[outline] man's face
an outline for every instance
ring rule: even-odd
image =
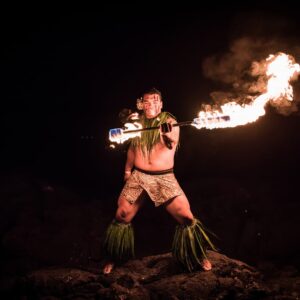
[[[157,116],[161,111],[162,107],[162,102],[159,94],[144,94],[142,103],[143,105],[143,110],[146,117],[147,118],[153,118]]]

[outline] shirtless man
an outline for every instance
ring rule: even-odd
[[[175,117],[166,112],[162,112],[162,103],[161,93],[154,88],[144,93],[138,107],[144,111],[141,120],[143,127],[159,126],[160,130],[143,131],[141,138],[133,139],[127,153],[124,175],[125,185],[118,199],[118,208],[114,220],[107,230],[104,245],[104,249],[109,261],[104,265],[103,273],[108,274],[112,271],[115,262],[130,259],[134,254],[134,240],[131,222],[141,206],[143,200],[142,193],[147,193],[156,206],[163,205],[166,209],[180,224],[177,228],[173,243],[173,255],[178,262],[190,272],[200,267],[207,271],[213,268],[205,253],[207,248],[215,249],[204,230],[200,221],[194,217],[191,211],[188,199],[179,185],[173,172],[174,157],[179,138],[179,127],[173,127],[172,124],[176,123]],[[179,239],[189,240],[190,232],[196,235],[184,247],[184,252],[179,245]]]

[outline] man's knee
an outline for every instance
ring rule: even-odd
[[[187,216],[183,216],[183,223],[186,225],[191,225],[193,222],[194,217],[191,215],[185,215]]]
[[[126,210],[122,209],[118,209],[116,213],[115,218],[118,222],[127,222],[128,216],[128,212]]]
[[[194,217],[191,211],[189,210],[181,210],[177,212],[179,217],[181,220],[182,224],[189,225],[191,225],[193,222]]]
[[[175,208],[175,213],[178,215],[183,216],[181,217],[191,218],[193,217],[192,213],[189,207],[182,205],[183,206],[179,206]]]
[[[117,221],[124,223],[129,223],[131,221],[132,217],[132,209],[130,209],[130,206],[125,205],[121,205],[117,210],[115,217]]]

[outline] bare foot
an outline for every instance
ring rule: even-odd
[[[103,273],[106,274],[110,274],[112,271],[114,267],[114,263],[110,262],[106,263],[103,269]]]
[[[212,269],[212,265],[208,259],[203,259],[202,264],[201,263],[203,270],[208,271]]]

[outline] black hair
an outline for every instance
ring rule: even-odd
[[[153,87],[145,91],[144,92],[142,95],[143,96],[146,94],[150,94],[150,95],[154,94],[158,94],[159,95],[161,100],[162,100],[162,96],[161,92],[157,89]]]

